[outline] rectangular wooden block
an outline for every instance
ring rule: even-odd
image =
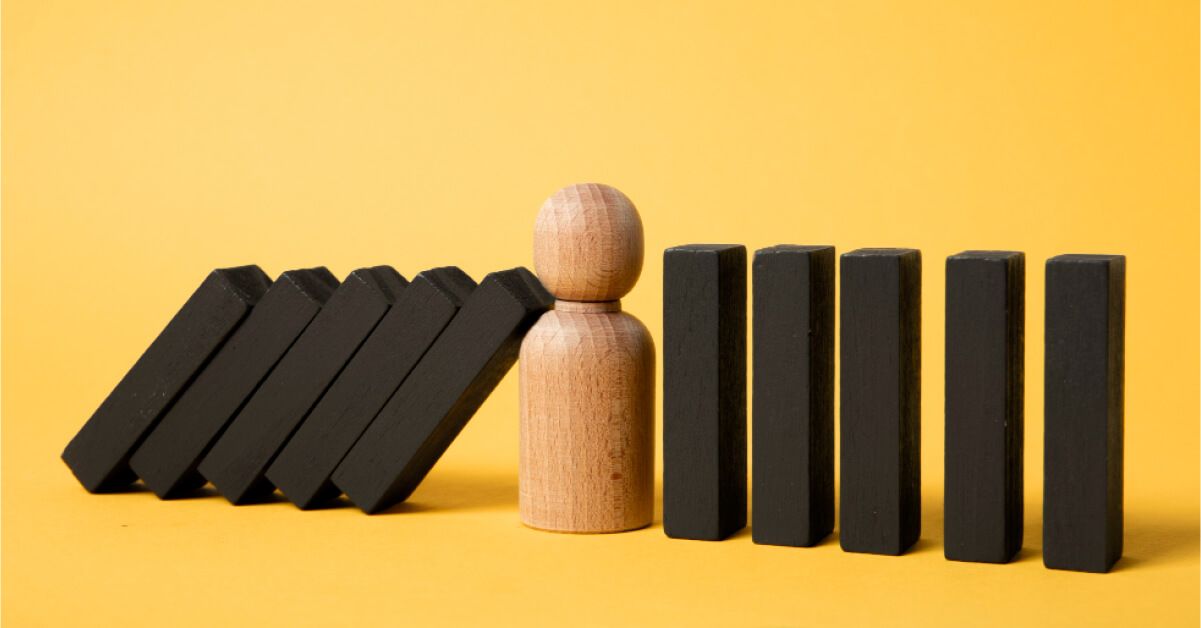
[[[264,475],[268,466],[391,305],[408,282],[391,267],[380,266],[355,270],[343,281],[300,336],[213,445],[198,467],[199,473],[233,504],[261,501],[273,493],[274,488]]]
[[[129,457],[196,374],[244,319],[271,284],[270,278],[258,267],[254,265],[213,270],[122,379],[64,450],[62,458],[83,486],[90,492],[119,490],[137,479],[129,467]]]
[[[1118,255],[1062,255],[1048,260],[1046,267],[1045,432],[1043,534],[1043,562],[1048,568],[1107,573],[1122,555],[1123,531],[1124,328],[1125,306],[1125,257]]]
[[[473,293],[345,457],[333,473],[332,482],[365,512],[376,513],[406,499],[422,480],[517,359],[521,339],[542,313],[552,307],[554,299],[525,267],[490,273]]]
[[[835,251],[834,247],[781,245],[756,251],[753,264],[753,465],[752,536],[754,543],[805,547],[815,545],[832,532],[834,521],[834,312]]]
[[[747,506],[746,347],[746,250],[742,245],[689,245],[666,249],[664,256],[664,420],[663,449],[664,471],[663,504],[664,531],[669,537],[702,540],[722,540],[746,526]]]
[[[395,302],[267,470],[267,479],[280,489],[288,499],[302,509],[315,507],[341,494],[329,480],[334,470],[447,325],[457,313],[476,286],[471,278],[455,266],[423,271],[400,293]]]
[[[844,551],[900,555],[916,542],[920,534],[920,322],[921,266],[920,251],[910,249],[861,249],[843,254],[841,268],[840,453],[840,544]]]
[[[203,485],[204,481],[196,467],[229,422],[315,316],[339,283],[325,268],[286,271],[272,285],[243,323],[212,359],[131,457],[131,468],[159,498],[175,497]]]
[[[1023,253],[1003,251],[967,251],[947,258],[946,272],[944,553],[947,559],[997,563],[1010,562],[1021,548],[1023,521],[1023,457],[1024,323],[1025,259]]]

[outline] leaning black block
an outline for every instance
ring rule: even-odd
[[[753,465],[752,536],[754,543],[805,547],[815,545],[832,532],[834,520],[833,390],[834,378],[834,286],[835,252],[834,247],[781,245],[756,251],[753,264]]]
[[[365,512],[375,513],[407,498],[430,470],[516,360],[522,338],[539,316],[553,305],[554,300],[532,273],[522,267],[488,274],[345,457],[333,473],[332,482]]]
[[[841,256],[841,336],[840,544],[844,551],[899,555],[915,544],[920,534],[920,252],[912,249],[860,249]]]
[[[1123,541],[1124,321],[1125,311],[1125,256],[1116,255],[1064,255],[1049,259],[1046,266],[1045,433],[1043,536],[1043,559],[1048,568],[1107,573],[1121,557]]]
[[[214,270],[201,284],[66,447],[61,457],[84,487],[91,492],[118,490],[137,479],[129,467],[129,457],[189,382],[240,323],[270,285],[270,278],[258,267],[254,265]]]
[[[353,271],[342,283],[215,443],[198,467],[199,473],[233,504],[241,504],[260,501],[274,493],[274,486],[263,476],[268,466],[391,305],[408,282],[391,267],[379,266]]]
[[[272,285],[243,323],[211,360],[133,455],[130,467],[159,498],[174,497],[205,484],[197,469],[198,464],[228,423],[310,322],[339,283],[325,268],[286,271]]]
[[[269,467],[265,476],[292,502],[303,509],[314,507],[340,494],[329,480],[335,469],[420,359],[459,310],[477,284],[455,266],[422,271],[398,296],[395,302]]]
[[[966,251],[946,259],[945,436],[944,553],[948,560],[1003,563],[1011,561],[1022,545],[1023,509],[1023,460],[1024,306],[1025,266],[1023,253],[1000,251]]]
[[[746,250],[742,245],[689,245],[667,249],[664,254],[664,419],[663,449],[664,471],[663,504],[664,531],[671,538],[721,540],[746,526],[747,504],[746,346]]]

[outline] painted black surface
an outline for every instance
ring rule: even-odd
[[[400,293],[395,302],[267,470],[267,477],[288,499],[301,508],[315,507],[339,495],[330,478],[335,469],[464,303],[476,286],[472,279],[455,266],[423,271]]]
[[[753,264],[753,337],[752,488],[752,537],[755,543],[805,547],[815,545],[832,532],[834,521],[834,444],[833,429],[835,248],[831,247],[783,245],[757,250]]]
[[[553,306],[554,299],[525,267],[490,273],[473,293],[338,466],[331,481],[365,512],[376,513],[408,498],[517,359],[521,339],[541,314]]]
[[[920,535],[920,306],[921,252],[911,249],[861,249],[844,254],[841,259],[840,462],[840,544],[845,551],[900,555],[913,545]]]
[[[1049,259],[1046,266],[1045,430],[1043,537],[1043,561],[1048,568],[1107,573],[1121,556],[1123,540],[1123,467],[1125,256],[1115,255],[1064,255]]]
[[[261,501],[272,494],[275,488],[264,476],[266,469],[308,414],[407,284],[406,280],[391,267],[379,266],[354,270],[339,286],[300,336],[213,445],[198,467],[199,473],[233,504]]]
[[[944,554],[950,560],[1001,563],[1010,562],[1021,548],[1023,521],[1023,449],[1024,323],[1025,261],[1023,253],[1003,251],[966,251],[946,259],[945,435]]]
[[[207,362],[239,325],[270,286],[272,280],[258,267],[254,265],[213,270],[180,309],[65,448],[61,457],[84,487],[91,492],[119,490],[137,479],[128,464],[131,454]]]
[[[747,506],[746,341],[746,250],[742,245],[689,245],[666,249],[664,256],[664,418],[663,452],[664,468],[663,511],[665,534],[675,539],[722,540],[746,526]]]
[[[230,421],[315,316],[339,283],[325,267],[284,272],[272,285],[246,319],[199,374],[132,456],[130,465],[147,486],[161,498],[175,497],[203,485],[204,480],[197,471],[197,466]]]

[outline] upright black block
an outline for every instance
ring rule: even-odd
[[[1044,507],[1043,514],[1043,558],[1048,568],[1107,573],[1121,556],[1123,540],[1124,325],[1125,306],[1125,256],[1116,255],[1063,255],[1048,260],[1046,267]]]
[[[62,455],[63,460],[86,489],[92,492],[116,490],[128,485],[137,479],[129,467],[129,457],[206,362],[230,335],[270,286],[271,280],[259,267],[251,265],[212,271],[113,390],[67,446]]]
[[[553,305],[554,299],[525,267],[490,273],[474,292],[337,467],[331,481],[365,512],[374,513],[407,499],[517,359],[521,339],[539,316]]]
[[[844,551],[900,555],[915,543],[920,535],[920,300],[921,263],[920,252],[912,249],[861,249],[844,254],[841,259],[841,428],[840,543]]]
[[[833,390],[834,378],[834,287],[835,251],[833,247],[781,245],[756,251],[753,266],[753,465],[752,537],[755,543],[804,547],[815,545],[832,532],[834,520]]]
[[[274,488],[264,475],[268,466],[391,305],[408,282],[391,267],[380,266],[353,271],[342,283],[215,443],[197,469],[223,495],[235,505],[258,501],[273,494]]]
[[[1025,266],[1023,253],[1000,251],[968,251],[947,258],[946,277],[944,553],[951,560],[1002,563],[1012,560],[1022,545],[1023,509],[1023,454],[1024,314]]]
[[[395,302],[267,470],[267,479],[280,489],[288,499],[301,508],[311,508],[337,496],[339,492],[330,481],[330,476],[381,409],[459,310],[476,286],[472,279],[455,266],[423,271],[400,293]]]
[[[689,245],[666,249],[664,256],[664,413],[663,456],[664,472],[663,507],[664,531],[671,538],[722,540],[746,526],[747,506],[746,347],[746,250],[742,245]]]
[[[196,467],[226,426],[318,312],[339,283],[325,268],[286,271],[272,285],[243,323],[212,359],[131,457],[131,468],[160,499],[174,497],[205,484]]]

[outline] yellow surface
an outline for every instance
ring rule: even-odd
[[[461,624],[600,625],[1059,624],[1198,625],[1198,10],[1195,2],[686,3],[527,3],[63,2],[10,0],[3,5],[3,618],[5,625],[256,625]],[[234,508],[217,496],[161,504],[150,494],[86,495],[58,458],[62,448],[211,267],[257,262],[270,272],[323,263],[341,275],[361,265],[389,263],[410,275],[426,267],[456,263],[474,275],[530,262],[533,217],[542,200],[559,186],[579,180],[611,182],[634,198],[645,220],[648,254],[643,280],[625,303],[661,342],[661,249],[698,241],[742,242],[752,249],[781,242],[920,247],[923,252],[923,536],[914,553],[900,558],[844,554],[834,537],[813,550],[754,546],[747,531],[723,544],[667,540],[660,526],[614,537],[562,536],[526,530],[518,522],[516,502],[516,377],[506,379],[406,506],[373,518],[348,507],[305,514],[284,503]],[[1051,572],[1041,565],[1043,260],[1064,251],[1128,254],[1126,557],[1110,575]],[[1025,249],[1028,256],[1026,550],[1008,567],[943,560],[941,527],[944,257],[968,247]]]

